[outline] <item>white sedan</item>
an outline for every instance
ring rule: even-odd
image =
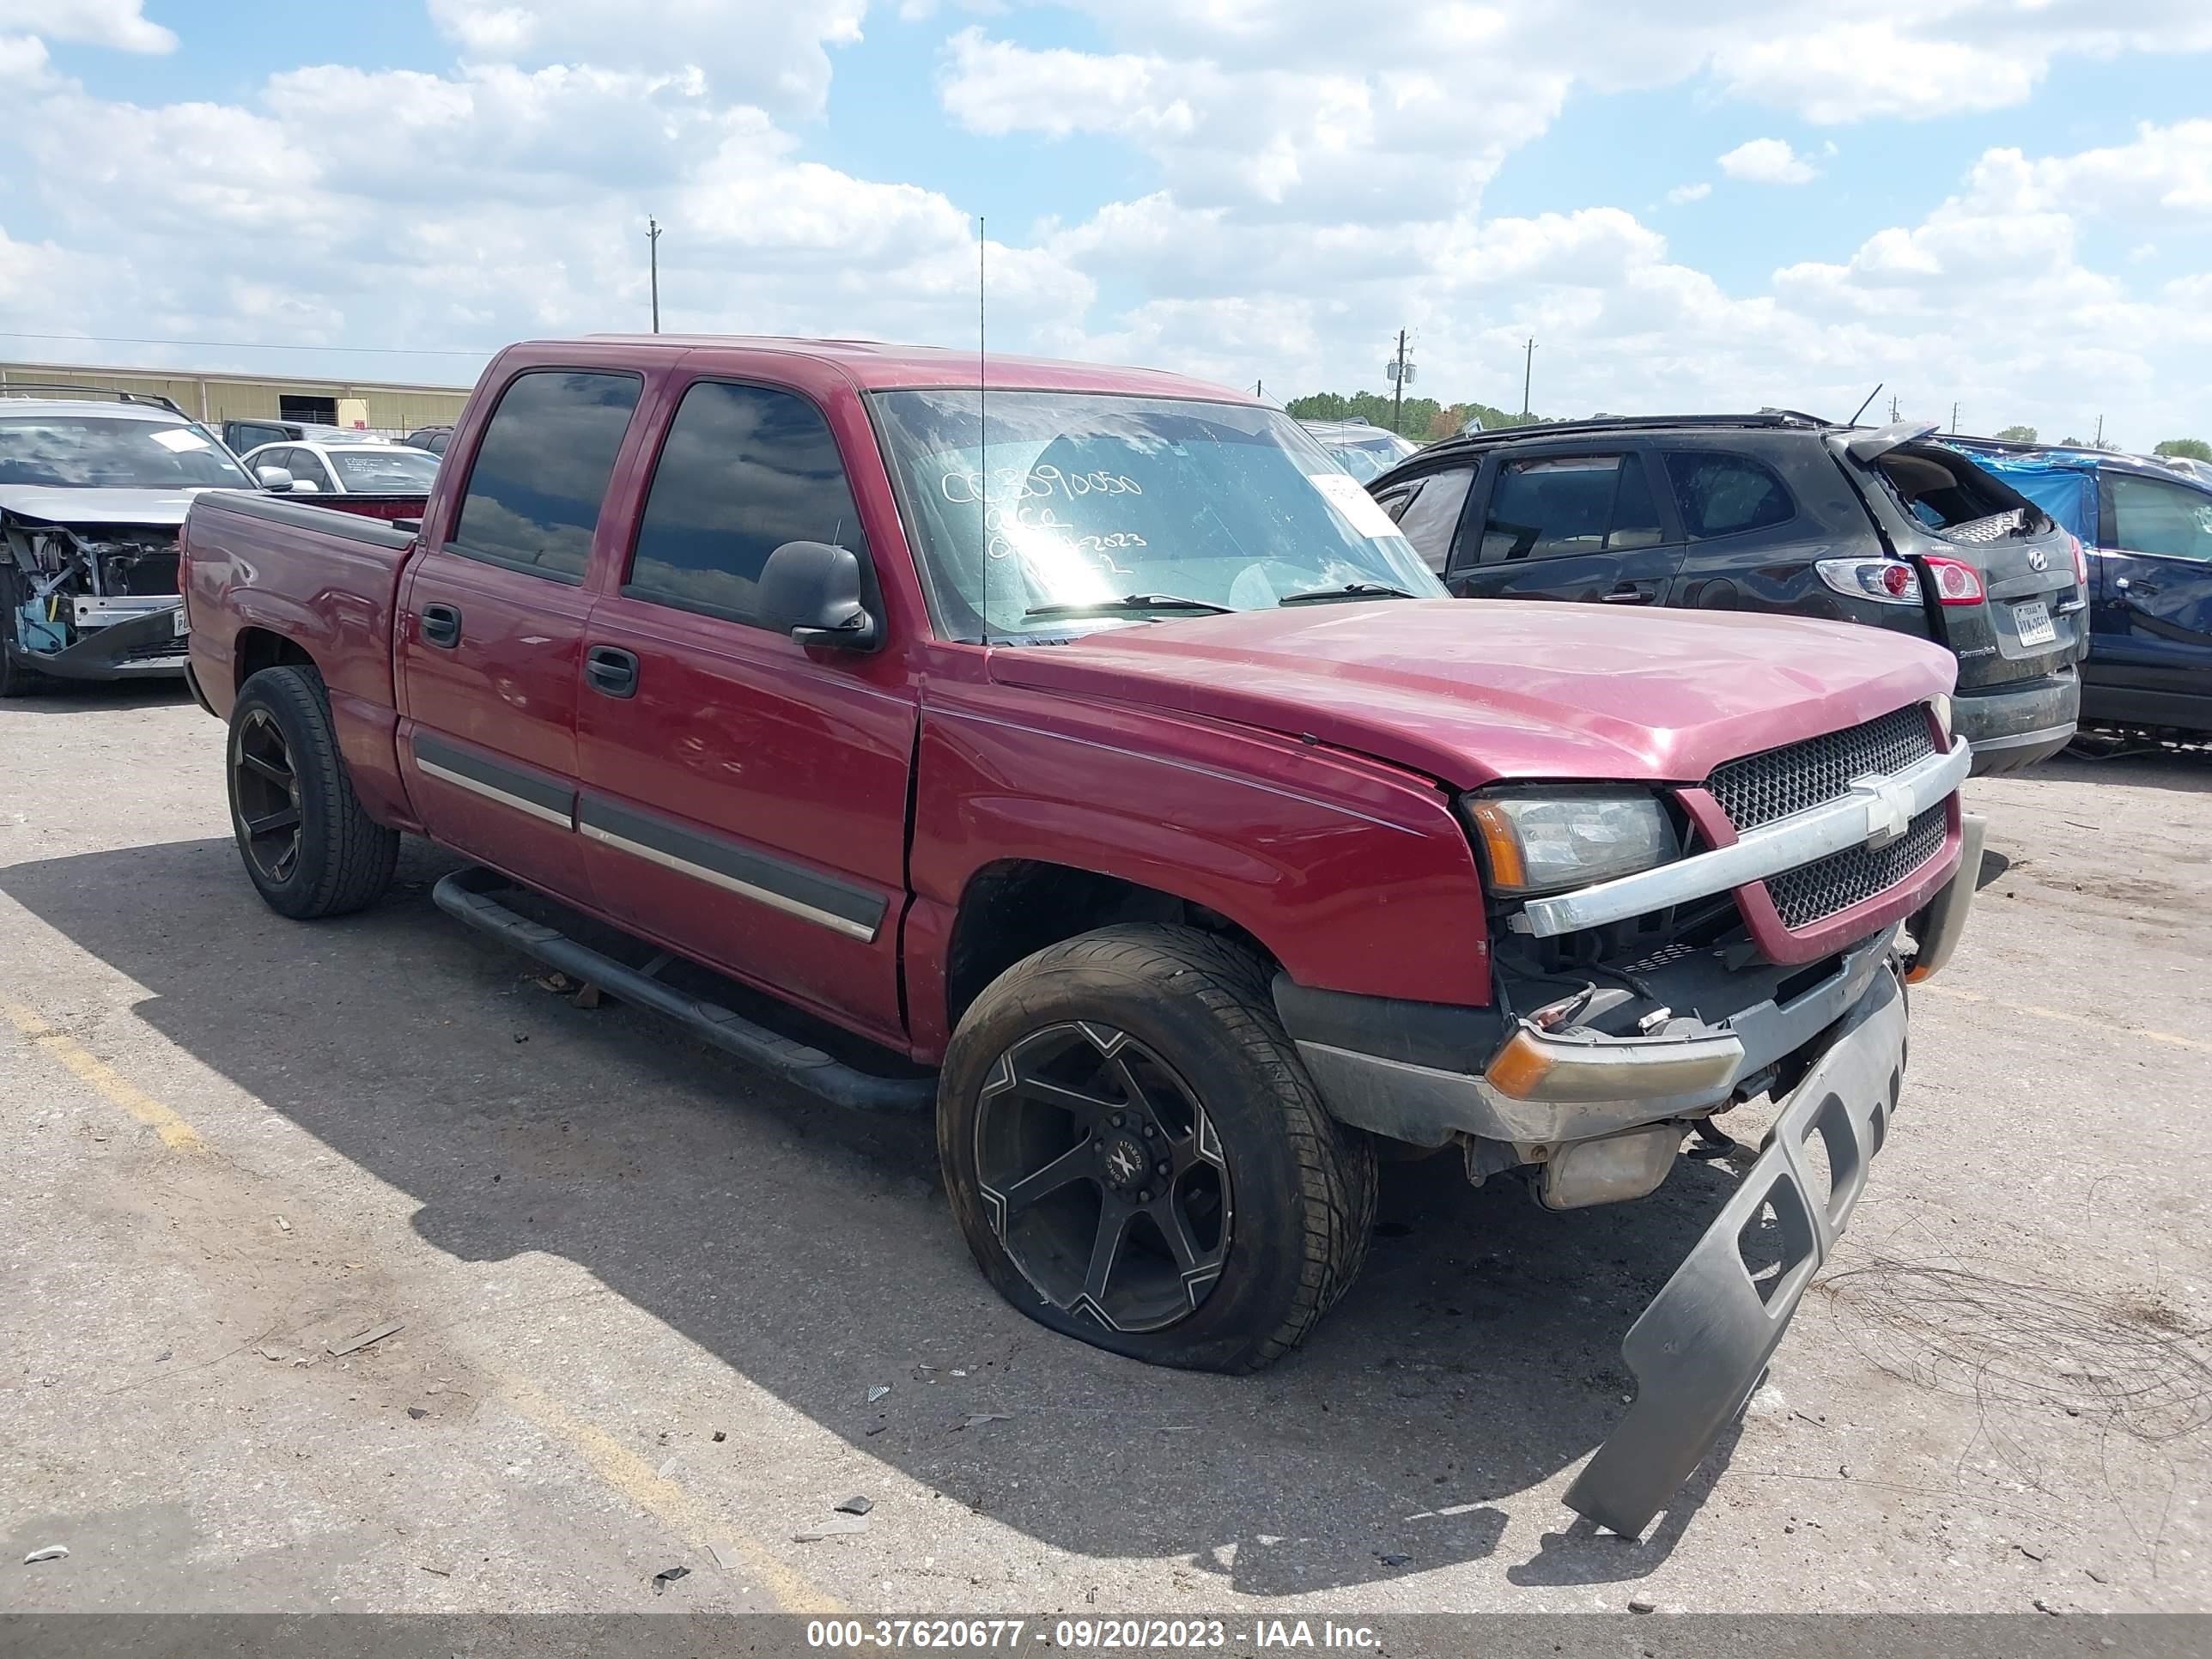
[[[437,471],[441,457],[428,452],[383,441],[276,442],[257,447],[242,458],[249,471],[267,488],[285,488],[277,473],[289,476],[290,492],[302,494],[427,494]]]

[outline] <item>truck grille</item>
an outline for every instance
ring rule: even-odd
[[[1784,927],[1795,930],[1830,917],[1901,882],[1941,851],[1947,832],[1946,804],[1939,803],[1913,817],[1902,837],[1878,851],[1860,845],[1768,878],[1765,885]]]
[[[1851,780],[1870,775],[1889,775],[1935,752],[1929,717],[1923,705],[1914,704],[1851,728],[1725,763],[1711,774],[1705,785],[1740,834],[1847,794]]]

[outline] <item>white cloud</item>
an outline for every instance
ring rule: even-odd
[[[0,0],[0,33],[18,31],[54,40],[142,53],[162,54],[173,52],[179,42],[170,29],[149,21],[143,15],[143,0]]]
[[[823,107],[832,74],[829,49],[858,42],[867,0],[653,0],[653,3],[611,3],[609,0],[428,0],[432,21],[471,63],[511,64],[527,69],[584,63],[602,69],[670,74],[695,67],[708,75],[719,94],[782,113],[816,116]]]
[[[1809,161],[1796,155],[1787,140],[1765,137],[1747,142],[1717,158],[1717,164],[1727,176],[1742,181],[1776,185],[1802,185],[1811,183],[1820,174]]]
[[[1703,200],[1711,193],[1712,186],[1710,182],[1700,181],[1674,187],[1667,192],[1666,200],[1671,204],[1680,205]]]

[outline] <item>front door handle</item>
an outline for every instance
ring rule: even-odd
[[[588,647],[586,661],[586,674],[594,690],[610,697],[628,698],[635,695],[639,679],[639,660],[633,653],[613,647],[597,645]]]
[[[1650,604],[1656,597],[1656,584],[1640,584],[1623,582],[1600,597],[1602,602],[1612,604]]]
[[[444,648],[457,647],[461,637],[462,617],[458,607],[444,604],[425,605],[419,613],[418,619],[421,635],[427,644]]]

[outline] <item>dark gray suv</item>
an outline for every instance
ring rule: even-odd
[[[2054,754],[2071,741],[2081,696],[2076,665],[2086,650],[2086,560],[2080,543],[2033,503],[1966,456],[1932,441],[1933,425],[1848,428],[1789,411],[1751,415],[1598,419],[1474,434],[1429,447],[1367,485],[1455,595],[1786,613],[1857,623],[1931,638],[1959,658],[1954,729],[1971,740],[1977,773],[2015,769]]]

